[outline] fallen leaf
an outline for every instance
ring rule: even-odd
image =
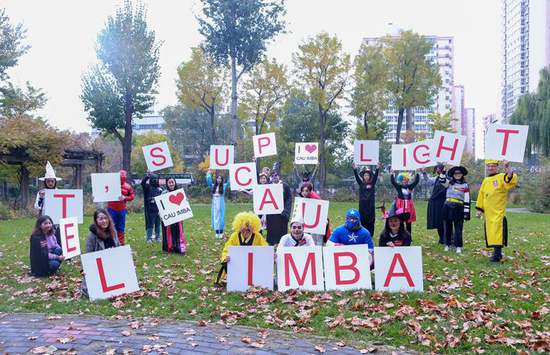
[[[345,347],[346,345],[347,344],[343,341],[339,341],[341,342],[337,342],[336,345],[338,345],[340,347]]]
[[[316,346],[315,345],[314,350],[319,352],[320,353],[325,353],[326,351],[325,349],[320,346]]]
[[[122,331],[122,335],[127,337],[132,335],[133,334],[129,331]]]
[[[105,353],[105,355],[112,355],[116,354],[116,349],[110,348],[108,348]]]
[[[198,322],[197,325],[200,326],[207,326],[208,323],[206,321],[202,320]]]
[[[64,338],[58,338],[57,341],[63,344],[69,343],[70,342],[74,340],[75,339],[74,336],[70,335]]]
[[[250,344],[251,342],[251,338],[247,337],[243,337],[242,339],[241,337],[241,341],[247,344]]]

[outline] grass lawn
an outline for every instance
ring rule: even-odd
[[[419,220],[413,225],[413,244],[423,246],[425,293],[388,294],[370,291],[317,293],[291,291],[283,293],[257,290],[246,293],[229,293],[212,285],[220,265],[218,260],[225,241],[216,240],[210,228],[210,205],[193,205],[194,219],[184,222],[188,249],[187,256],[169,255],[162,252],[160,244],[146,245],[143,215],[128,215],[126,239],[133,249],[136,268],[142,291],[136,294],[93,303],[79,298],[81,265],[78,257],[70,264],[62,264],[61,275],[50,279],[38,279],[27,276],[29,269],[28,249],[30,232],[35,221],[30,219],[0,221],[0,283],[0,312],[42,312],[50,314],[80,313],[113,316],[145,316],[190,319],[300,331],[347,340],[368,340],[425,351],[460,353],[477,351],[491,353],[529,352],[536,349],[550,351],[549,293],[550,289],[550,215],[508,214],[510,232],[509,247],[504,249],[504,263],[496,265],[488,264],[489,250],[484,249],[482,221],[475,219],[465,224],[464,237],[465,249],[462,255],[443,251],[443,247],[437,244],[437,232],[426,230],[426,203],[418,202],[417,207]],[[331,203],[330,214],[333,227],[342,223],[345,212],[356,204]],[[251,205],[229,205],[226,214],[226,233],[236,212],[252,209]],[[83,251],[91,217],[86,217],[84,224],[79,227]],[[382,220],[377,220],[376,233],[382,229]]]

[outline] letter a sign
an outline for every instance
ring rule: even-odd
[[[155,171],[171,167],[173,166],[172,158],[171,157],[167,142],[159,143],[142,147],[142,149],[147,166],[150,171]]]
[[[261,215],[281,214],[284,210],[284,199],[283,184],[266,184],[264,185],[258,185],[253,188],[253,197],[254,213]]]
[[[223,146],[210,146],[210,169],[219,170],[229,170],[230,165],[234,164],[234,146]]]
[[[400,291],[424,291],[423,284],[423,276],[422,253],[421,247],[417,246],[411,247],[375,247],[374,253],[375,266],[375,282],[376,290],[381,291],[399,292]]]

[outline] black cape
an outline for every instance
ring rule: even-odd
[[[30,255],[31,275],[38,277],[46,277],[50,275],[49,266],[48,267],[49,260],[46,237],[41,233],[32,235],[31,234],[30,241]]]
[[[360,219],[361,223],[364,227],[376,220],[375,219],[375,187],[378,176],[379,170],[378,168],[372,176],[371,181],[367,184],[363,183],[362,180],[358,174],[356,169],[354,169],[354,173],[356,181],[359,186],[359,207]]]
[[[145,217],[146,229],[153,228],[152,222],[159,213],[158,209],[156,205],[152,199],[157,196],[158,196],[162,193],[162,189],[158,187],[153,187],[146,182],[149,180],[149,176],[145,175],[141,182],[141,185],[143,189],[144,195],[144,209]],[[153,201],[153,203],[150,202]]]
[[[444,228],[444,218],[443,209],[446,198],[446,193],[447,189],[442,185],[439,179],[436,179],[432,192],[428,202],[427,215],[427,230],[434,229]]]
[[[282,181],[283,186],[284,200],[284,210],[281,214],[273,215],[266,215],[267,233],[266,241],[269,245],[273,245],[278,244],[280,240],[284,235],[288,234],[288,224],[290,217],[292,206],[292,193],[289,185]]]

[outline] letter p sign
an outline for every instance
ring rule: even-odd
[[[278,154],[277,153],[277,149],[276,142],[275,133],[266,133],[268,134],[258,135],[253,137],[254,155],[256,158],[274,155]]]

